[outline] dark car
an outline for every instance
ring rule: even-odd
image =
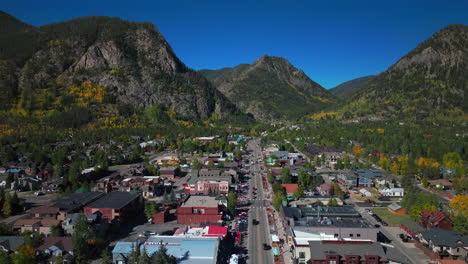
[[[263,249],[266,250],[270,250],[272,247],[269,245],[265,243],[263,245]]]
[[[257,225],[261,222],[257,221],[259,220],[253,219],[252,223],[254,224],[252,225]]]

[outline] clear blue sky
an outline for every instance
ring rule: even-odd
[[[251,63],[257,58],[265,54],[284,57],[307,74],[311,78],[328,89],[340,83],[354,78],[378,73],[383,71],[416,46],[435,32],[450,24],[468,24],[468,0],[358,1],[318,1],[308,0],[266,1],[262,0],[204,1],[200,0],[182,1],[178,0],[152,1],[85,0],[75,1],[51,0],[6,0],[0,5],[1,9],[30,24],[37,26],[71,19],[76,17],[92,15],[114,16],[133,21],[148,21],[154,23],[171,45],[181,60],[194,69],[215,69],[234,66],[243,63]]]

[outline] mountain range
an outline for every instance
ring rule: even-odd
[[[225,68],[218,70],[201,70],[200,72],[213,83],[220,92],[235,104],[242,111],[253,115],[255,119],[265,121],[278,120],[294,120],[305,115],[322,109],[332,104],[334,99],[332,95],[324,88],[312,80],[302,71],[294,67],[290,62],[283,58],[264,55],[252,64],[242,64],[232,68]]]
[[[461,117],[468,109],[468,104],[465,95],[468,88],[468,27],[463,25],[451,25],[437,32],[382,73],[349,81],[329,90],[325,89],[284,58],[264,55],[251,64],[241,64],[232,68],[196,71],[189,68],[178,58],[172,48],[153,24],[141,22],[131,22],[109,17],[83,17],[64,22],[37,27],[29,25],[0,10],[0,111],[20,111],[24,113],[67,111],[76,106],[96,107],[96,105],[126,105],[142,108],[159,104],[182,118],[196,120],[208,118],[214,114],[226,118],[235,115],[249,115],[260,121],[294,120],[322,111],[330,111],[339,119],[362,118],[376,119],[387,118],[399,118],[420,119],[438,117]]]

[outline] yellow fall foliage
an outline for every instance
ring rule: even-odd
[[[335,116],[339,113],[337,112],[322,112],[318,113],[311,115],[311,119],[315,120],[319,120],[327,116]]]
[[[433,159],[421,157],[417,160],[417,165],[420,166],[428,166],[436,168],[440,167],[440,163]]]
[[[451,200],[449,203],[450,208],[456,212],[456,213],[461,214],[464,216],[468,217],[468,196],[464,195],[458,195],[451,199]]]

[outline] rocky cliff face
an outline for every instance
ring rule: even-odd
[[[343,108],[347,116],[353,115],[362,117],[372,115],[384,117],[404,117],[414,119],[461,116],[468,110],[468,102],[466,96],[468,89],[468,26],[460,25],[451,25],[441,30],[419,45],[413,50],[403,57],[386,71],[376,76],[365,85],[366,87],[358,91],[354,101]]]
[[[170,46],[164,38],[152,24],[127,22],[116,18],[100,17],[85,17],[62,23],[48,25],[32,29],[36,32],[34,36],[26,35],[23,28],[14,34],[18,35],[11,40],[20,42],[24,38],[32,39],[33,46],[21,50],[25,60],[15,60],[14,49],[0,38],[0,45],[3,49],[0,55],[0,67],[8,67],[9,71],[3,71],[0,75],[0,90],[7,91],[14,102],[5,108],[15,105],[30,110],[47,108],[43,101],[54,101],[56,97],[65,96],[71,86],[85,82],[104,87],[116,103],[124,103],[144,107],[155,104],[161,104],[173,110],[182,117],[191,118],[204,118],[215,112],[224,116],[237,110],[202,75],[189,69],[179,60]],[[11,84],[15,85],[12,89]]]
[[[204,75],[215,85],[218,90],[234,103],[244,112],[252,114],[256,119],[268,121],[279,119],[296,119],[313,112],[321,109],[329,105],[333,99],[332,95],[328,91],[312,80],[300,70],[296,68],[284,58],[268,56],[263,56],[255,61],[252,65],[242,64],[233,68],[226,68],[218,70],[205,70],[199,71]]]

